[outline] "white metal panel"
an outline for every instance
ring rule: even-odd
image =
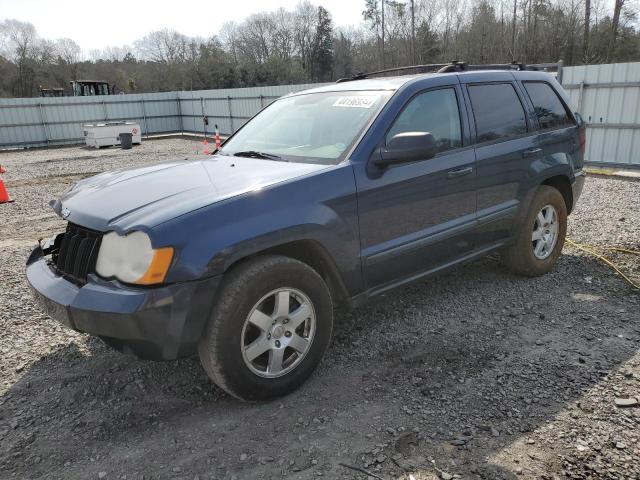
[[[624,164],[640,166],[640,62],[568,67],[563,69],[563,84],[569,91],[572,101],[587,124],[587,141],[586,160],[590,162]]]

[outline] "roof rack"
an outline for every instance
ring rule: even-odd
[[[562,61],[555,63],[527,64],[514,61],[510,63],[500,64],[468,64],[462,61],[453,60],[452,62],[441,64],[426,64],[392,68],[365,73],[361,72],[356,74],[351,77],[341,78],[335,82],[340,83],[350,81],[360,80],[383,74],[411,70],[418,70],[423,71],[432,69],[432,73],[446,73],[466,71],[491,70],[515,70],[519,71],[526,70],[536,71],[541,70],[556,69],[560,70],[562,67]]]

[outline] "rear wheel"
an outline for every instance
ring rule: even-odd
[[[538,189],[532,202],[526,218],[520,225],[516,234],[516,241],[502,253],[502,261],[512,271],[519,274],[529,276],[538,276],[550,271],[560,255],[564,244],[567,224],[567,208],[562,194],[554,188],[543,184]]]
[[[328,288],[317,272],[302,262],[284,256],[263,256],[242,264],[230,272],[222,286],[204,335],[199,344],[200,360],[211,379],[230,394],[244,400],[263,400],[283,395],[295,389],[309,377],[321,360],[330,342],[333,319],[333,306]]]

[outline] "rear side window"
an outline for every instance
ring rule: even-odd
[[[559,98],[557,94],[549,84],[542,82],[524,82],[525,88],[533,104],[534,108],[539,124],[542,129],[555,128],[560,128],[573,125],[573,122],[569,116],[565,107]]]
[[[461,132],[461,125],[456,93],[451,87],[426,92],[419,94],[410,101],[398,117],[386,137],[387,144],[395,134],[407,132],[429,132],[434,136],[439,152],[461,147],[462,143]]]
[[[473,85],[468,88],[473,110],[476,125],[478,142],[485,142],[518,135],[526,133],[527,129],[524,109],[512,84],[508,83],[494,84]]]

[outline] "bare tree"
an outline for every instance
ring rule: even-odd
[[[239,25],[235,22],[227,22],[222,25],[219,35],[220,40],[224,46],[231,55],[234,62],[239,63],[238,41],[239,33]]]
[[[18,66],[18,82],[17,89],[20,96],[30,95],[34,88],[33,76],[38,50],[38,38],[35,27],[30,23],[18,21],[19,20],[8,19],[0,24],[0,46],[3,56],[13,61]]]
[[[607,60],[611,59],[615,50],[618,33],[619,26],[620,22],[620,15],[623,7],[625,3],[625,0],[615,0],[613,16],[611,26],[611,34],[607,56]]]
[[[166,29],[149,33],[130,47],[110,47],[89,53],[89,60],[83,57],[79,46],[69,39],[53,41],[40,38],[32,25],[14,20],[0,21],[0,96],[37,94],[37,85],[68,87],[68,81],[82,75],[108,81],[122,91],[137,92],[281,84],[328,80],[352,75],[357,72],[376,70],[383,62],[381,39],[383,31],[385,40],[384,63],[390,67],[421,63],[435,63],[459,60],[476,63],[508,62],[514,59],[533,63],[555,61],[562,57],[567,65],[585,62],[637,61],[640,45],[637,0],[385,0],[385,21],[383,30],[381,0],[359,0],[364,7],[362,23],[356,27],[335,28],[328,11],[305,0],[292,9],[257,13],[243,20],[223,25],[219,37],[199,38]]]
[[[78,76],[79,66],[82,59],[82,51],[80,47],[76,42],[69,38],[62,38],[55,41],[54,50],[55,54],[58,58],[58,62],[64,65],[68,71],[70,80],[77,80]]]
[[[303,71],[306,71],[309,79],[311,78],[310,72],[314,71],[314,39],[318,20],[316,8],[310,1],[306,0],[299,3],[294,11],[295,19],[295,37],[298,48],[298,52],[301,58]]]
[[[165,29],[163,30],[153,31],[141,39],[135,42],[135,47],[140,58],[149,60],[160,63],[177,63],[184,60],[189,41],[188,37],[174,30]]]
[[[108,46],[103,49],[93,49],[88,51],[88,56],[92,61],[105,60],[112,62],[121,62],[129,55],[135,50],[130,46],[124,45],[126,46]]]
[[[591,0],[585,0],[584,28],[583,39],[583,63],[589,63],[589,57],[590,59],[589,50],[590,23],[591,15]]]

